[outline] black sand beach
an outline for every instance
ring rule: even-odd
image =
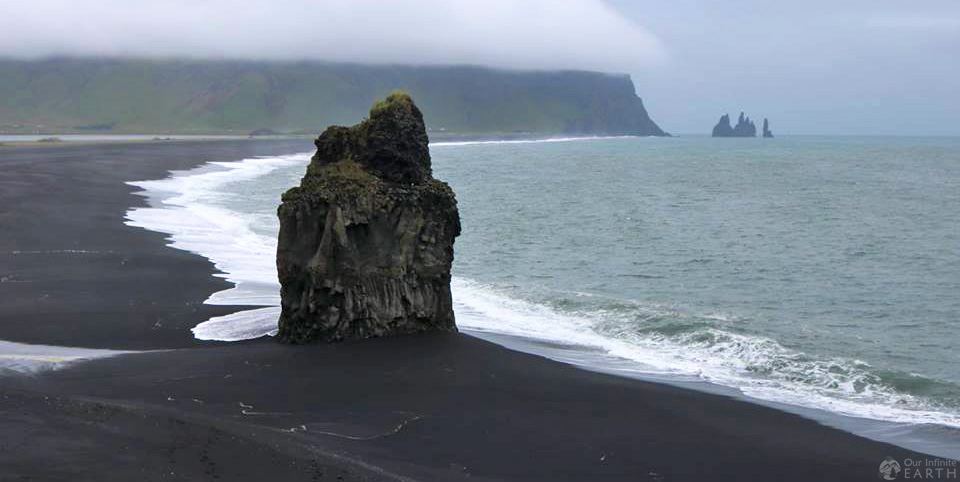
[[[797,416],[721,396],[591,372],[504,348],[463,334],[434,334],[316,346],[285,347],[269,340],[230,344],[194,341],[188,329],[208,317],[235,310],[201,305],[208,294],[226,287],[203,258],[164,247],[162,235],[123,225],[123,214],[131,204],[143,202],[124,181],[164,177],[167,170],[189,168],[203,162],[309,150],[305,141],[219,141],[157,145],[92,146],[49,149],[3,148],[0,155],[0,329],[0,339],[28,343],[157,351],[94,360],[40,375],[0,377],[0,480],[569,480],[573,481],[770,480],[877,480],[877,468],[885,456],[923,458],[919,454],[838,431]]]

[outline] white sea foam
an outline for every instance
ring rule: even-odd
[[[671,336],[632,329],[634,320],[658,315],[656,307],[637,306],[636,310],[569,312],[519,299],[511,293],[456,276],[452,286],[458,326],[469,332],[502,334],[570,346],[571,357],[551,355],[572,363],[617,365],[618,370],[698,379],[741,390],[748,396],[854,416],[908,423],[930,423],[960,427],[960,417],[929,405],[922,399],[895,391],[879,382],[865,363],[854,360],[817,358],[787,349],[772,339],[732,333],[711,326]],[[256,233],[253,228],[256,217],[210,204],[229,183],[257,178],[282,167],[306,164],[309,154],[280,157],[252,159],[230,163],[215,163],[216,171],[205,168],[179,173],[165,180],[130,183],[146,190],[146,195],[160,202],[152,207],[130,209],[128,224],[169,234],[170,246],[201,254],[212,261],[236,287],[212,295],[206,303],[265,307],[210,319],[192,329],[198,339],[236,341],[275,333],[279,311],[279,286],[274,265],[276,237]],[[706,319],[731,320],[733,315],[705,314]],[[590,352],[592,356],[574,356],[577,350]]]
[[[458,326],[462,329],[536,339],[602,354],[598,357],[571,356],[562,360],[577,364],[596,364],[606,357],[633,362],[635,373],[691,377],[740,390],[746,395],[759,399],[819,409],[846,415],[903,423],[929,423],[960,427],[960,416],[930,407],[925,401],[882,385],[868,370],[869,366],[862,361],[845,359],[819,359],[787,349],[772,339],[736,334],[713,328],[706,328],[674,337],[637,333],[627,320],[613,320],[637,315],[605,312],[566,313],[546,306],[521,300],[470,280],[454,278],[453,288]],[[625,364],[617,362],[618,369],[622,374]]]
[[[233,288],[213,294],[206,302],[210,304],[224,305],[279,306],[279,288],[275,267],[276,237],[256,233],[252,228],[250,216],[217,206],[209,201],[223,185],[239,181],[258,178],[281,167],[305,164],[310,156],[306,153],[279,157],[246,159],[238,162],[215,162],[194,170],[176,173],[167,179],[128,183],[143,189],[148,197],[155,196],[160,198],[159,205],[133,208],[128,211],[126,224],[169,234],[169,246],[200,254],[210,259],[221,273],[215,274],[235,284]],[[209,165],[219,169],[210,170]]]
[[[175,173],[166,179],[128,183],[143,189],[147,197],[160,199],[157,206],[131,208],[127,213],[127,224],[168,234],[169,246],[199,254],[211,260],[219,272],[215,276],[224,277],[236,286],[211,295],[204,303],[218,305],[266,306],[271,308],[244,311],[208,320],[192,329],[196,338],[206,340],[235,341],[275,334],[276,328],[279,302],[279,285],[275,267],[276,237],[256,233],[252,228],[250,217],[235,211],[216,206],[210,201],[225,184],[258,178],[281,167],[305,164],[309,158],[309,152],[287,156],[248,159],[236,162],[215,162],[193,170]]]
[[[622,139],[634,139],[638,136],[590,136],[586,137],[562,137],[539,139],[496,140],[458,141],[449,141],[431,142],[429,147],[458,146],[504,144],[525,144],[548,143],[599,140]]]
[[[214,317],[198,325],[191,330],[196,338],[201,340],[238,341],[258,338],[264,336],[274,336],[277,332],[277,321],[281,311],[278,305],[258,309],[242,311],[223,316]]]

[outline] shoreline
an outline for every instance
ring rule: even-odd
[[[272,433],[271,447],[292,457],[291,465],[305,466],[309,462],[290,453],[303,444],[375,467],[382,474],[400,474],[415,480],[591,480],[636,480],[652,471],[667,480],[741,480],[767,477],[782,480],[873,480],[878,462],[887,456],[921,459],[925,456],[857,437],[782,411],[668,385],[595,373],[501,347],[464,335],[439,333],[325,346],[288,347],[263,340],[245,344],[145,353],[91,361],[36,377],[19,377],[12,381],[0,406],[23,400],[16,410],[26,410],[28,401],[42,398],[54,407],[79,406],[66,414],[71,424],[92,424],[95,429],[114,429],[126,418],[146,420],[137,436],[150,443],[169,436],[165,430],[147,429],[157,418],[183,421],[192,432],[223,431],[237,434],[245,444]],[[142,454],[141,459],[146,465],[164,464],[156,455]],[[75,435],[68,429],[57,434],[68,441]],[[70,465],[90,469],[79,458]],[[16,433],[6,421],[3,433]],[[218,466],[236,462],[232,459],[218,461]],[[189,453],[189,444],[175,448]]]
[[[168,248],[165,234],[125,226],[122,220],[131,206],[147,206],[148,199],[134,194],[139,189],[124,183],[132,179],[163,178],[172,170],[190,169],[211,161],[227,161],[279,152],[295,152],[309,147],[304,141],[268,141],[257,143],[242,141],[199,141],[158,146],[153,144],[80,146],[65,146],[61,149],[9,148],[0,162],[0,205],[4,206],[0,227],[6,234],[0,241],[0,264],[6,267],[0,287],[0,297],[6,301],[0,307],[0,340],[71,347],[134,350],[175,348],[202,344],[188,330],[208,317],[225,315],[248,307],[215,306],[202,304],[210,294],[232,287],[226,280],[210,275],[214,265],[201,256]]]
[[[960,429],[942,424],[891,421],[831,411],[826,409],[761,398],[750,395],[738,388],[703,379],[652,372],[639,372],[628,361],[602,355],[583,352],[547,341],[497,333],[461,330],[466,334],[512,350],[543,357],[587,371],[650,383],[661,384],[681,389],[716,395],[802,417],[823,425],[873,441],[890,444],[906,449],[937,457],[960,460],[960,448],[956,444]]]
[[[231,134],[107,134],[102,135],[69,133],[51,134],[0,134],[0,148],[21,147],[64,147],[145,144],[164,144],[188,142],[235,141],[298,141],[305,140],[311,144],[318,134],[283,134],[254,136]],[[597,134],[550,132],[462,132],[430,131],[431,144],[488,143],[502,142],[511,143],[518,143],[536,141],[594,139],[644,137],[657,137],[613,134]]]
[[[309,457],[294,449],[305,444],[330,449],[318,464],[339,467],[365,481],[388,476],[369,467],[376,466],[420,480],[508,479],[587,480],[593,477],[615,480],[672,480],[774,478],[781,480],[876,479],[876,467],[885,456],[923,457],[916,453],[849,434],[788,413],[726,397],[588,371],[463,335],[428,335],[323,346],[287,347],[264,340],[226,344],[193,340],[188,328],[214,313],[238,309],[199,304],[209,293],[230,287],[201,256],[167,248],[162,234],[125,226],[121,220],[131,202],[144,203],[124,181],[156,178],[207,162],[306,150],[306,142],[268,141],[257,143],[225,142],[178,144],[172,152],[145,145],[77,147],[70,152],[24,149],[19,158],[0,160],[0,201],[11,208],[0,224],[15,235],[0,241],[0,259],[14,268],[12,282],[0,284],[3,298],[18,300],[0,310],[0,339],[97,348],[168,349],[88,361],[34,377],[13,377],[4,389],[3,413],[25,411],[33,416],[0,419],[5,434],[62,423],[63,430],[27,450],[7,455],[37,461],[20,472],[40,474],[52,460],[36,460],[38,456],[70,458],[61,451],[44,452],[57,444],[93,444],[96,448],[71,460],[73,471],[106,469],[105,461],[122,459],[101,436],[90,433],[112,426],[97,413],[108,412],[122,421],[113,435],[145,432],[134,449],[150,468],[169,462],[151,451],[177,431],[169,428],[145,429],[168,420],[183,420],[191,437],[232,426],[244,435],[217,436],[240,455],[220,461],[251,467],[265,446],[254,433],[279,434],[270,455],[298,467],[310,466]],[[210,466],[188,457],[169,459],[170,466],[200,474]],[[82,407],[64,414],[35,401],[52,396],[55,407]],[[344,452],[366,464],[360,467],[328,455]],[[120,464],[131,477],[139,467]],[[181,441],[179,447],[189,455],[191,444]],[[35,255],[14,254],[28,246]]]
[[[0,148],[7,147],[65,147],[146,144],[164,144],[190,142],[233,141],[273,140],[277,141],[290,140],[313,139],[309,136],[253,136],[231,135],[166,135],[139,134],[97,135],[72,134],[31,135],[0,135]],[[17,140],[3,139],[12,137],[22,137],[30,139]]]
[[[723,378],[719,381],[709,374],[665,368],[649,359],[656,351],[638,357],[616,343],[609,345],[606,339],[586,336],[590,332],[570,333],[566,339],[522,323],[490,327],[488,319],[501,319],[499,309],[490,310],[489,306],[509,306],[518,300],[471,287],[474,281],[454,276],[452,286],[459,316],[458,323],[464,332],[512,349],[575,365],[583,369],[721,394],[803,416],[868,438],[947,457],[960,457],[960,450],[955,446],[959,432],[954,418],[949,413],[914,411],[894,405],[859,403],[843,398],[831,398],[808,392],[765,392],[746,380]],[[270,184],[270,171],[306,163],[309,152],[293,156],[275,156],[271,159],[246,160],[180,172],[168,179],[130,183],[144,189],[155,208],[143,214],[138,207],[129,211],[129,224],[168,234],[173,246],[209,258],[237,286],[210,296],[208,303],[258,306],[271,305],[209,320],[194,328],[195,337],[208,340],[233,341],[257,338],[275,331],[279,310],[278,285],[263,283],[275,276],[273,260],[260,254],[276,250],[275,239],[253,230],[247,217],[231,210],[229,205],[208,204],[205,197],[229,195],[217,185],[259,179]],[[567,314],[549,310],[533,316],[544,323],[565,326]],[[515,322],[528,319],[530,312],[515,308],[508,316]],[[551,141],[501,141],[505,143],[560,142],[574,139],[560,139]],[[586,138],[579,141],[585,143],[595,140],[621,140],[617,138]],[[217,220],[210,222],[209,212],[218,212]],[[302,168],[298,167],[286,175],[298,174]],[[243,239],[244,243],[234,244],[234,239]],[[272,215],[262,209],[258,215]],[[226,218],[228,229],[221,227]]]

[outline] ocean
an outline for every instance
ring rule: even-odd
[[[877,422],[888,428],[926,427],[956,444],[960,433],[960,138],[784,137],[774,139],[624,138],[432,143],[434,175],[450,184],[457,194],[464,231],[455,244],[453,291],[458,326],[464,332],[595,370],[689,385],[701,385],[809,414],[828,414],[868,423]],[[214,163],[164,179],[132,182],[150,199],[150,207],[130,209],[127,224],[168,233],[171,245],[209,257],[235,288],[212,295],[207,303],[252,306],[252,310],[209,320],[193,329],[197,338],[234,341],[262,336],[275,331],[279,299],[274,257],[278,225],[275,213],[282,192],[298,183],[312,153]]]

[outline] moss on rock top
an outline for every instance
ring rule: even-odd
[[[422,114],[408,94],[395,90],[385,98],[374,103],[370,110],[369,118],[352,127],[333,126],[327,129],[315,142],[317,150],[308,169],[308,175],[318,175],[323,166],[343,161],[355,162],[372,174],[388,182],[403,183],[420,183],[430,178],[432,174],[427,134]]]

